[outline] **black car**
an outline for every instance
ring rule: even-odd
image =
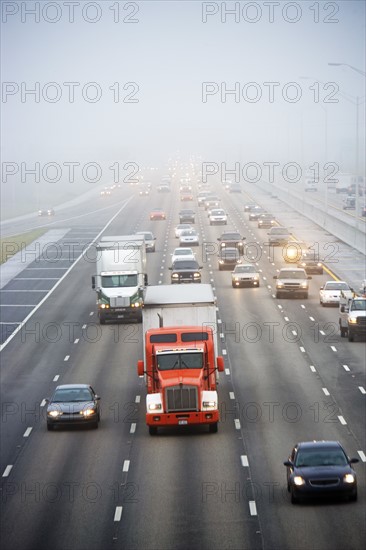
[[[51,399],[47,399],[47,429],[52,431],[55,426],[66,425],[82,425],[89,424],[98,429],[98,424],[100,420],[100,397],[96,394],[91,386],[86,384],[67,384],[57,386]]]
[[[253,210],[258,207],[258,205],[254,203],[249,203],[244,205],[244,210],[245,212],[249,212]]]
[[[194,210],[190,209],[183,209],[179,211],[179,223],[195,223],[195,214]]]
[[[242,237],[239,232],[235,231],[226,231],[217,239],[220,244],[220,249],[229,247],[233,247],[238,249],[240,254],[243,254],[244,248],[244,243],[245,237]]]
[[[303,497],[336,496],[345,496],[354,501],[357,500],[357,481],[356,474],[351,465],[360,461],[358,458],[349,458],[340,443],[336,441],[312,441],[297,443],[293,448],[289,458],[284,464],[287,468],[287,487],[291,495],[291,503],[297,503]]]
[[[220,250],[218,256],[218,264],[219,270],[227,269],[228,270],[233,270],[237,265],[241,263],[240,254],[238,249],[233,247],[225,247]]]
[[[172,271],[171,276],[171,284],[190,283],[201,283],[201,272],[202,266],[200,266],[196,260],[176,260],[169,269]]]
[[[256,207],[250,211],[249,216],[249,221],[258,221],[258,220],[261,215],[266,213],[266,212],[263,208],[259,207]]]

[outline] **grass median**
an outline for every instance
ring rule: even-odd
[[[44,234],[48,230],[42,229],[38,229],[21,234],[3,238],[0,239],[1,248],[0,257],[0,264],[2,264],[9,260],[11,257],[31,243]]]

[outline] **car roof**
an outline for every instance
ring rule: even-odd
[[[63,385],[58,385],[55,389],[55,390],[62,389],[82,388],[90,388],[90,385],[88,384],[65,384]]]
[[[330,441],[322,440],[318,441],[314,440],[316,441],[309,441],[296,443],[298,448],[306,449],[310,449],[315,447],[318,448],[331,448],[342,447],[340,443],[337,441]]]

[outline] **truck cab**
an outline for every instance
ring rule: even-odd
[[[341,296],[339,308],[339,322],[341,337],[348,335],[348,341],[353,342],[356,335],[366,337],[366,296],[356,296],[349,299],[346,297]]]

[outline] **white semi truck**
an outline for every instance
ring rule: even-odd
[[[97,304],[100,323],[104,325],[107,320],[115,321],[120,320],[133,320],[141,323],[144,291],[147,284],[147,273],[146,250],[144,238],[140,235],[127,235],[123,236],[110,236],[102,237],[96,248],[96,274],[92,278],[92,287],[97,293]]]

